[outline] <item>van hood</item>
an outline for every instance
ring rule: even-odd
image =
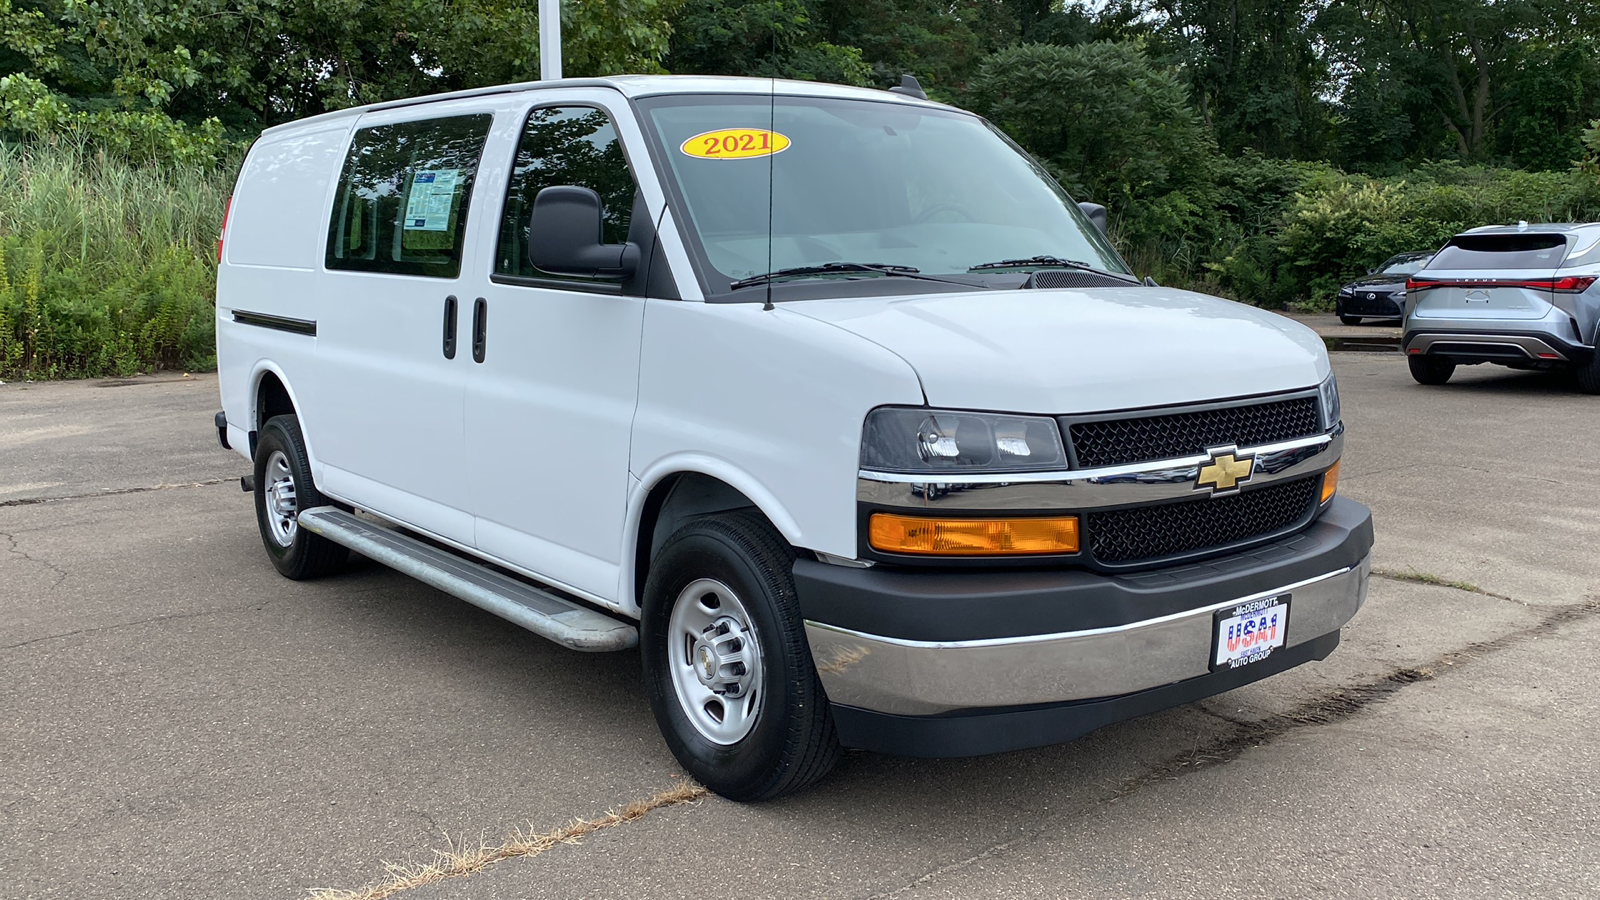
[[[834,325],[895,352],[916,370],[929,405],[952,408],[1058,414],[1082,413],[1190,403],[1307,388],[1319,384],[1330,370],[1323,342],[1311,329],[1271,312],[1192,292],[1150,287],[943,293],[906,297],[813,300],[783,304],[783,309]]]

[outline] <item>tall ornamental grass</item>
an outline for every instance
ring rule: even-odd
[[[159,368],[206,369],[214,366],[215,243],[231,181],[231,171],[202,166],[134,164],[69,143],[0,143],[0,377],[64,378],[130,374]]]

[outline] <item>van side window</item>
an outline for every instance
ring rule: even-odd
[[[492,118],[488,113],[361,128],[355,134],[344,166],[331,213],[326,260],[327,268],[451,278],[459,275],[472,187]]]
[[[636,187],[610,117],[603,111],[593,107],[543,107],[532,111],[518,146],[500,228],[495,273],[504,275],[578,281],[592,280],[553,275],[537,269],[525,258],[531,210],[538,191],[551,186],[581,186],[595,190],[603,201],[603,240],[607,243],[624,243],[628,238]]]

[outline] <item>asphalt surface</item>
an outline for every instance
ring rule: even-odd
[[[1309,327],[1318,333],[1332,350],[1378,351],[1399,350],[1403,332],[1402,324],[1399,320],[1369,319],[1358,325],[1345,325],[1333,313],[1280,313],[1285,316]]]
[[[1200,703],[1107,728],[1071,744],[973,760],[919,761],[853,753],[814,791],[774,803],[741,807],[714,797],[663,808],[543,852],[397,893],[403,898],[650,897],[1593,897],[1600,882],[1600,756],[1593,727],[1600,702],[1600,415],[1600,399],[1576,395],[1556,378],[1486,368],[1461,370],[1446,388],[1417,387],[1393,353],[1336,355],[1349,434],[1341,491],[1374,507],[1378,536],[1372,594],[1331,658]],[[368,562],[326,581],[293,584],[276,576],[259,545],[249,496],[236,485],[248,464],[214,444],[215,378],[0,385],[0,897],[287,898],[384,882],[386,867],[594,818],[684,782],[648,715],[634,654],[578,655]]]

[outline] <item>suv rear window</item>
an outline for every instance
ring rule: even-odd
[[[374,126],[355,131],[331,212],[326,260],[327,268],[451,278],[459,275],[472,187],[492,117],[489,113]]]
[[[1491,235],[1463,235],[1452,238],[1427,266],[1432,270],[1530,269],[1549,270],[1559,266],[1566,252],[1566,239],[1560,234],[1495,234]]]

